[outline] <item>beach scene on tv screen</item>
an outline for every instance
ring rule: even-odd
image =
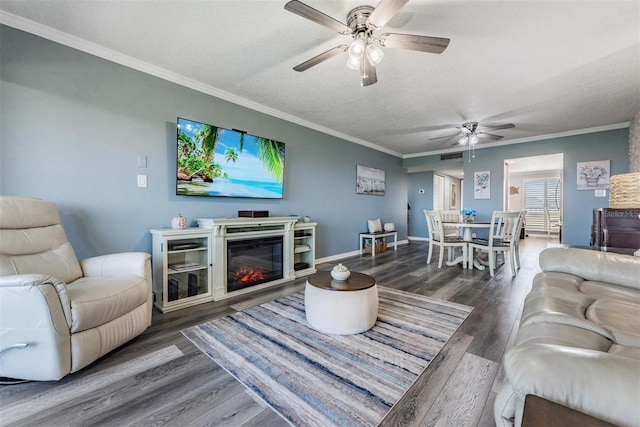
[[[283,198],[283,183],[285,147],[284,143],[190,120],[179,118],[177,125],[178,148],[177,153],[177,195],[265,198]]]

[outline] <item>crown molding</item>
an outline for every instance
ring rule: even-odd
[[[381,152],[403,159],[429,156],[460,151],[460,148],[455,148],[408,154],[402,154],[375,144],[302,119],[297,117],[222,90],[137,59],[69,34],[7,12],[0,11],[0,23],[35,35],[72,48],[121,65],[229,102],[277,118],[329,135]],[[498,146],[509,145],[577,135],[626,128],[630,126],[630,122],[615,124],[557,133],[484,144],[475,147],[476,150]]]
[[[148,63],[69,34],[7,12],[0,12],[0,23],[35,35],[89,54],[159,78],[247,108],[277,118],[329,135],[391,155],[402,159],[402,154],[379,146],[368,141],[353,137],[302,119],[297,117],[233,94],[220,89],[186,77],[157,66]]]
[[[630,122],[624,122],[615,124],[593,127],[537,136],[516,139],[490,143],[485,143],[480,146],[475,145],[475,151],[498,146],[510,145],[529,142],[545,140],[565,137],[586,134],[625,128],[630,127]],[[450,149],[446,149],[426,152],[403,155],[403,159],[422,157],[461,151],[460,148],[454,148]]]

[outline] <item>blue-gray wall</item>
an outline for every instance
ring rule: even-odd
[[[422,237],[427,238],[428,233],[425,216],[423,210],[433,210],[433,172],[421,172],[409,174],[408,189],[408,201],[410,208],[408,219],[408,235],[412,237]],[[420,190],[425,190],[424,194],[420,194]]]
[[[407,236],[407,175],[398,158],[230,103],[2,25],[0,29],[0,194],[39,197],[57,202],[63,224],[79,257],[122,251],[151,251],[149,228],[169,227],[172,217],[180,213],[189,218],[237,216],[237,210],[269,210],[271,215],[308,215],[318,222],[317,257],[322,258],[358,249],[357,233],[366,230],[367,219],[380,217],[383,222],[395,222],[401,240]],[[235,128],[286,143],[285,198],[280,200],[187,197],[175,195],[176,116],[188,118],[228,128]],[[386,194],[382,196],[355,195],[355,174],[357,164],[385,170],[386,174]],[[138,188],[135,181],[138,174],[148,175],[148,188]],[[138,168],[138,156],[147,156],[148,168]]]
[[[462,206],[478,209],[478,220],[488,220],[493,210],[502,210],[504,195],[503,185],[504,179],[504,160],[514,158],[556,153],[564,153],[563,174],[563,243],[582,246],[589,245],[593,208],[609,206],[608,190],[607,197],[595,197],[594,191],[577,191],[577,162],[611,160],[611,175],[629,172],[629,128],[620,129],[504,146],[476,150],[475,157],[469,163],[467,151],[464,155],[464,193]],[[473,174],[478,171],[491,171],[491,185],[490,200],[473,200]],[[417,158],[405,159],[403,163],[406,168],[417,168],[421,165],[436,162],[439,156],[429,156]],[[414,179],[410,178],[410,190]]]

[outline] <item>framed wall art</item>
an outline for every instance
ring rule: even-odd
[[[356,170],[356,194],[371,195],[376,195],[383,196],[385,193],[385,171],[383,170],[357,165]]]
[[[605,160],[601,161],[581,162],[577,162],[577,190],[595,190],[610,189],[610,184],[609,180],[610,174],[610,160]]]
[[[474,199],[490,199],[490,171],[483,171],[481,172],[474,172]]]
[[[450,196],[450,209],[458,209],[458,195],[457,184],[455,183],[451,183]]]

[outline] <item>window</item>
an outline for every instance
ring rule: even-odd
[[[556,177],[552,178],[541,178],[524,180],[524,208],[528,211],[525,218],[527,231],[536,231],[547,232],[552,226],[560,221],[561,191],[560,179]]]
[[[448,207],[445,207],[445,180],[444,176],[434,174],[434,183],[433,198],[434,196],[433,205],[433,210],[441,210],[448,209]]]

